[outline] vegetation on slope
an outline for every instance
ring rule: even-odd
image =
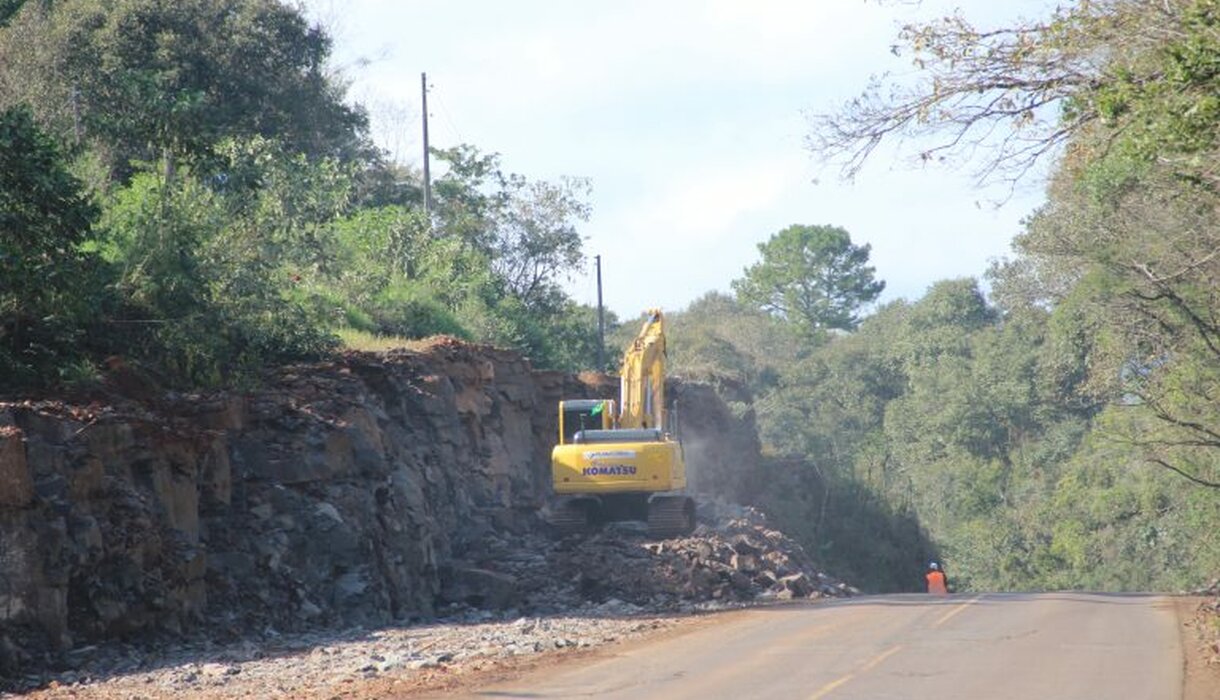
[[[1030,217],[1011,258],[988,270],[989,293],[973,278],[937,282],[922,298],[872,306],[884,286],[868,263],[869,252],[840,227],[795,225],[773,235],[727,295],[711,293],[672,317],[671,359],[678,371],[717,384],[736,411],[755,415],[767,456],[756,473],[741,474],[735,496],[762,505],[834,571],[876,589],[914,589],[926,557],[942,557],[959,588],[1179,588],[1206,582],[1220,569],[1220,199],[1217,189],[1220,4],[1213,0],[1071,2],[1042,21],[985,31],[958,16],[903,30],[900,40],[924,80],[871,92],[821,120],[809,143],[819,155],[845,156],[849,172],[891,135],[943,137],[922,154],[929,161],[984,151],[983,178],[1021,177],[1038,159],[1054,158],[1046,204]],[[596,355],[595,312],[564,294],[563,278],[585,264],[578,224],[589,216],[587,181],[536,182],[506,171],[499,157],[466,145],[434,154],[446,165],[426,217],[418,174],[387,159],[369,139],[365,115],[326,67],[331,40],[292,7],[275,0],[193,0],[189,2],[64,0],[0,3],[0,392],[87,382],[107,356],[118,355],[179,386],[221,385],[250,380],[264,365],[327,353],[340,344],[447,334],[519,349],[542,368],[589,369]]]

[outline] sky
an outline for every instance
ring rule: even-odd
[[[726,291],[759,256],[758,245],[790,224],[842,226],[857,244],[869,244],[877,278],[888,284],[879,302],[918,298],[938,279],[983,275],[990,261],[1005,255],[1021,221],[1043,201],[1041,182],[1028,180],[1017,189],[978,187],[968,166],[920,168],[894,149],[883,149],[850,184],[814,161],[805,146],[811,114],[832,112],[864,89],[871,75],[911,75],[910,61],[890,53],[901,23],[955,11],[985,26],[1045,15],[1052,3],[1041,0],[924,0],[748,0],[482,1],[466,0],[308,0],[308,13],[334,36],[334,65],[350,82],[349,96],[371,111],[374,138],[398,160],[418,166],[422,161],[420,73],[428,73],[429,140],[434,148],[466,143],[500,155],[503,169],[543,181],[568,176],[590,178],[592,214],[580,227],[590,265],[566,284],[578,303],[597,303],[592,256],[601,255],[605,306],[625,319],[653,306],[676,312],[711,290]]]

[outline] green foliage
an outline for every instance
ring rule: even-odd
[[[493,273],[506,294],[537,310],[544,309],[562,295],[557,284],[566,275],[577,269],[583,261],[582,240],[576,229],[576,221],[588,220],[589,206],[583,199],[589,194],[589,184],[585,180],[566,178],[557,183],[530,181],[521,175],[502,172],[498,154],[484,155],[469,145],[436,152],[438,157],[449,165],[449,170],[435,185],[439,228],[468,247],[485,255],[490,262]]]
[[[611,367],[597,367],[597,308],[569,301],[553,316],[542,337],[545,343],[541,356],[533,355],[536,364],[549,368],[574,372],[586,370],[616,371],[617,358],[609,351],[603,353],[604,359]],[[612,312],[606,310],[604,321],[606,328],[612,330],[618,325],[617,316]],[[538,362],[544,358],[545,364]]]
[[[111,169],[124,177],[134,172],[133,163],[207,159],[213,146],[228,138],[275,137],[292,152],[351,158],[369,151],[364,141],[365,115],[343,104],[342,88],[323,73],[331,42],[318,28],[310,27],[297,9],[273,0],[190,0],[168,3],[157,0],[65,0],[52,3],[27,2],[0,34],[0,99],[32,103],[40,121],[57,133],[93,144]]]
[[[119,273],[117,286],[126,307],[120,323],[144,330],[127,334],[128,352],[160,366],[168,376],[192,383],[210,384],[255,373],[263,363],[313,356],[333,346],[331,309],[317,302],[321,295],[310,288],[325,274],[328,241],[321,235],[326,218],[333,215],[335,200],[342,200],[343,185],[327,164],[310,166],[299,159],[284,156],[262,141],[243,146],[232,145],[231,153],[261,154],[261,177],[245,182],[239,178],[209,185],[185,172],[168,183],[160,174],[137,174],[128,186],[115,190],[102,223],[109,234],[103,252]],[[233,173],[248,173],[251,165],[235,156]]]
[[[99,213],[77,179],[70,174],[58,145],[35,125],[28,109],[14,108],[0,112],[0,387],[36,382],[54,374],[56,367],[77,362],[77,349],[96,291],[94,285],[98,280],[94,257],[82,248]]]
[[[757,500],[770,518],[781,526],[786,533],[804,543],[807,549],[823,567],[867,590],[882,592],[922,590],[923,568],[927,561],[941,556],[928,541],[926,534],[910,512],[895,508],[863,484],[840,475],[814,469],[806,462],[771,457],[765,459],[756,480],[765,487]]]
[[[463,293],[447,301],[473,339],[519,349],[539,367],[577,369],[595,365],[596,319],[588,309],[571,303],[560,283],[584,264],[583,243],[575,224],[588,218],[588,181],[566,177],[557,183],[529,180],[520,175],[502,171],[498,154],[485,154],[465,145],[436,153],[450,168],[435,184],[437,234],[447,242],[449,258],[457,264],[453,281]]]
[[[1071,139],[1042,206],[1016,242],[1016,258],[992,267],[993,307],[972,278],[938,282],[921,300],[893,302],[861,317],[883,288],[868,263],[869,251],[832,226],[789,226],[758,247],[763,258],[732,284],[737,297],[712,293],[670,317],[670,363],[677,374],[712,381],[743,420],[756,419],[768,458],[737,481],[828,566],[874,590],[916,589],[924,560],[946,558],[959,588],[1187,588],[1220,568],[1220,500],[1197,485],[1220,483],[1220,228],[1216,170],[1220,41],[1217,0],[1175,0],[1167,3],[1085,2],[1059,9],[1046,24],[988,35],[954,18],[903,33],[942,73],[935,94],[896,113],[862,113],[871,130],[840,132],[840,144],[939,119],[966,132],[991,119],[1036,127],[1042,104],[1064,105],[1058,125],[1023,152],[1010,153],[1017,168],[1063,139]],[[503,170],[499,157],[465,146],[437,153],[449,169],[437,182],[432,221],[423,215],[417,175],[368,150],[361,111],[342,104],[342,86],[325,76],[329,39],[292,9],[273,0],[65,2],[0,4],[0,379],[5,388],[97,379],[95,358],[113,353],[136,359],[185,387],[241,381],[268,364],[321,355],[343,337],[413,339],[440,332],[522,351],[537,367],[576,370],[595,366],[596,312],[567,298],[561,283],[585,261],[578,226],[589,214],[587,181],[538,182]],[[608,365],[634,329],[609,318]],[[971,95],[999,97],[991,114],[952,101]]]
[[[369,312],[375,325],[376,332],[385,335],[394,335],[410,338],[422,338],[430,335],[443,334],[466,338],[467,333],[454,314],[434,296],[426,285],[416,284],[408,280],[402,280],[388,285],[377,293],[369,307]]]
[[[276,0],[124,0],[0,3],[0,109],[4,109],[3,229],[0,246],[0,353],[7,385],[87,377],[87,359],[116,354],[148,364],[177,385],[213,384],[250,379],[264,364],[318,355],[334,346],[338,330],[409,339],[442,333],[519,349],[541,367],[584,369],[595,364],[596,323],[592,310],[572,303],[560,284],[584,262],[578,223],[588,218],[588,183],[582,180],[534,181],[502,169],[499,157],[465,146],[437,154],[451,166],[437,181],[433,222],[423,216],[418,172],[387,161],[368,144],[363,110],[344,104],[344,86],[326,67],[331,39],[306,21],[299,8]],[[73,146],[66,158],[39,129]],[[91,228],[98,213],[86,191],[105,204],[100,227]]]
[[[759,485],[755,498],[784,529],[796,535],[830,568],[874,590],[918,590],[921,566],[931,556],[948,562],[958,590],[1094,588],[1130,590],[1175,589],[1196,584],[1210,574],[1220,556],[1217,501],[1167,471],[1147,466],[1142,461],[1150,440],[1170,441],[1142,403],[1129,403],[1098,415],[1099,404],[1078,392],[1098,330],[1067,299],[1051,312],[1037,304],[1015,305],[1003,314],[986,302],[973,279],[937,282],[919,301],[887,303],[850,333],[835,335],[819,346],[768,352],[760,336],[742,330],[750,324],[729,301],[710,296],[671,318],[675,336],[687,337],[685,367],[709,367],[737,381],[718,385],[726,396],[738,400],[743,377],[765,449],[774,456],[749,481]],[[1197,369],[1176,382],[1184,392],[1200,380]],[[759,381],[764,360],[776,369],[773,382]],[[1165,364],[1153,374],[1178,372]]]
[[[1220,506],[1214,496],[1162,471],[1130,468],[1127,450],[1122,444],[1103,439],[1090,439],[1064,468],[1065,472],[1041,512],[1051,536],[1049,548],[1058,568],[1039,572],[1049,587],[1079,587],[1099,589],[1174,590],[1197,586],[1200,578],[1220,564],[1220,543],[1215,534],[1215,519],[1220,516]]]
[[[1044,277],[1059,276],[1065,292],[1053,308],[1051,322],[1054,356],[1049,363],[1059,393],[1096,406],[1108,401],[1124,404],[1155,419],[1156,429],[1128,433],[1125,438],[1143,461],[1179,470],[1205,481],[1220,482],[1220,412],[1214,399],[1220,388],[1220,296],[1215,281],[1220,275],[1214,188],[1181,176],[1172,162],[1150,164],[1119,153],[1105,158],[1061,172],[1051,190],[1051,199],[1017,242],[1017,250],[1031,261],[1033,272]],[[1066,280],[1060,271],[1074,270]]]
[[[908,484],[895,498],[912,501],[932,535],[958,563],[959,578],[977,586],[1174,588],[1213,574],[1217,557],[1215,491],[1220,485],[1220,238],[1217,157],[1220,152],[1220,4],[1215,0],[1172,0],[1156,3],[1117,1],[1064,3],[1046,17],[991,30],[978,30],[959,14],[903,29],[900,39],[925,79],[888,90],[880,83],[837,115],[820,118],[812,146],[824,155],[845,157],[852,173],[883,139],[902,134],[939,137],[921,156],[925,160],[983,150],[981,178],[1022,177],[1043,157],[1057,158],[1047,199],[1015,242],[1016,259],[992,267],[993,289],[1004,315],[969,312],[974,302],[948,313],[924,309],[952,323],[933,322],[896,337],[909,383],[904,394],[886,405],[885,433]]]
[[[25,4],[26,0],[0,0],[0,29],[10,21],[11,17],[17,13],[21,8]]]
[[[768,241],[758,245],[762,260],[746,269],[744,277],[733,282],[734,291],[742,302],[775,315],[791,323],[809,338],[816,339],[831,330],[851,330],[859,323],[859,309],[875,300],[884,288],[884,282],[873,280],[874,269],[867,265],[870,245],[858,246],[852,244],[848,232],[839,227],[793,225],[777,233]]]
[[[782,361],[797,355],[801,348],[799,335],[780,319],[742,304],[730,296],[711,291],[690,304],[684,311],[668,314],[668,337],[667,350],[671,371],[686,377],[719,382],[725,381],[744,387],[753,395],[762,395],[777,384]],[[635,329],[631,328],[619,339],[618,346],[623,348],[632,340]]]
[[[1171,15],[1175,25],[1168,39],[1120,63],[1113,80],[1100,82],[1090,96],[1106,126],[1120,132],[1120,148],[1150,161],[1170,154],[1195,154],[1214,150],[1217,145],[1215,124],[1220,113],[1220,100],[1216,96],[1220,83],[1220,8],[1215,0],[1189,0],[1174,3]]]

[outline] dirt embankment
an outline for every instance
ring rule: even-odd
[[[611,378],[538,372],[513,353],[441,339],[419,350],[342,357],[334,361],[278,370],[263,390],[247,394],[184,395],[165,392],[120,367],[89,401],[0,401],[0,600],[0,684],[19,688],[107,666],[110,641],[132,641],[131,657],[115,666],[135,670],[158,662],[139,651],[140,645],[258,643],[296,632],[403,624],[490,608],[522,614],[535,579],[585,574],[561,605],[680,606],[697,601],[822,594],[825,582],[787,542],[765,544],[752,534],[687,549],[642,548],[612,537],[600,546],[601,561],[585,560],[536,536],[536,511],[547,495],[556,403],[562,397],[603,397],[618,393]],[[671,393],[682,401],[683,429],[696,482],[720,489],[759,458],[751,417],[737,418],[708,386],[677,384]],[[641,564],[668,584],[630,581],[632,593],[589,572],[631,572]]]
[[[1209,587],[1195,592],[1190,596],[1177,598],[1177,612],[1182,628],[1182,645],[1185,658],[1183,700],[1213,700],[1220,697],[1220,579]]]

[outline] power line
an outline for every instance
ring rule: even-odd
[[[435,91],[434,86],[434,102],[439,109],[449,129],[456,138],[456,143],[465,143],[465,139],[458,128],[455,121],[447,108],[447,103],[443,97],[443,93]]]

